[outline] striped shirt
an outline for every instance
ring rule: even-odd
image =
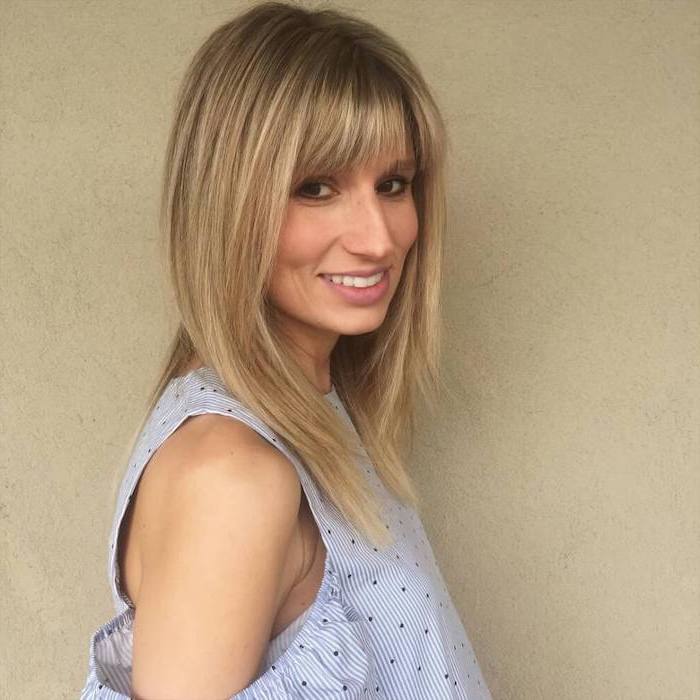
[[[211,367],[201,367],[168,382],[135,444],[119,490],[109,544],[108,575],[116,614],[91,635],[87,677],[80,700],[127,700],[130,690],[134,605],[120,585],[117,538],[130,500],[152,453],[190,416],[214,412],[244,422],[277,448],[293,463],[327,551],[321,585],[310,607],[271,641],[256,678],[228,700],[349,700],[371,698],[387,700],[492,700],[473,650],[441,574],[417,511],[400,503],[382,484],[365,451],[358,465],[383,504],[382,515],[395,543],[380,552],[332,504],[282,438],[233,396]],[[354,426],[334,387],[325,397],[354,432]]]

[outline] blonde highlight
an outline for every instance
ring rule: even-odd
[[[263,1],[215,30],[194,55],[180,87],[164,165],[161,212],[165,257],[180,319],[157,383],[149,398],[149,413],[167,384],[196,357],[216,371],[229,390],[283,438],[339,511],[379,548],[391,544],[377,503],[356,463],[364,448],[384,485],[404,504],[419,509],[419,496],[405,466],[418,395],[432,402],[439,383],[441,265],[445,209],[444,170],[447,136],[437,105],[414,62],[396,42],[375,26],[333,9],[309,10],[291,3]],[[419,235],[406,257],[400,282],[381,327],[359,336],[341,336],[331,356],[331,380],[348,411],[360,440],[347,428],[303,372],[285,342],[267,294],[285,208],[294,185],[309,173],[357,168],[385,154],[412,151],[417,165],[412,187],[419,221]]]

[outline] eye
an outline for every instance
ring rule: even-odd
[[[317,188],[330,187],[327,183],[313,180],[308,180],[300,185],[296,192],[297,195],[307,199],[312,199],[321,200],[328,199],[328,196],[321,196]],[[387,192],[388,196],[392,198],[397,197],[405,193],[412,181],[402,176],[397,176],[383,182],[382,187],[388,183],[394,183],[398,182],[400,187],[397,191]],[[310,189],[315,191],[315,193],[309,194]],[[307,194],[302,193],[306,190]]]
[[[305,190],[319,190],[317,188],[331,187],[325,183],[314,181],[306,181],[297,189],[296,193],[305,198],[312,199],[324,199],[328,197],[323,197],[317,195],[319,195],[318,191],[314,194],[309,195],[301,193]]]
[[[402,176],[397,176],[384,182],[383,184],[395,182],[398,182],[400,186],[400,190],[389,193],[391,197],[397,197],[405,193],[411,183],[411,181]]]

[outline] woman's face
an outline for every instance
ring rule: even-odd
[[[332,173],[306,178],[290,196],[281,232],[270,291],[270,300],[283,314],[286,329],[298,339],[316,339],[332,348],[339,335],[354,335],[372,331],[381,325],[400,278],[405,257],[417,236],[418,220],[410,182],[416,173],[412,155],[401,154],[398,166],[395,158],[388,157],[354,172]],[[338,282],[369,286],[362,287],[342,285]],[[341,275],[333,281],[326,275]],[[377,270],[382,276],[377,283]]]

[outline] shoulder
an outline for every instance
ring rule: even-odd
[[[294,526],[301,499],[301,486],[294,466],[286,457],[253,429],[241,421],[217,414],[204,414],[189,417],[168,437],[151,458],[139,485],[139,499],[148,503],[146,510],[152,515],[152,525],[160,521],[165,527],[172,518],[181,518],[194,510],[210,508],[213,516],[223,510],[222,517],[231,517],[233,512],[241,513],[252,507],[271,508],[275,514],[278,528]],[[154,532],[154,527],[149,527],[148,532]]]
[[[143,577],[149,567],[158,567],[165,552],[172,548],[201,547],[203,557],[220,547],[244,549],[246,555],[277,558],[285,556],[285,546],[292,538],[298,525],[302,488],[294,466],[288,458],[245,423],[219,414],[204,414],[187,418],[152,455],[139,484],[136,520],[138,558]],[[205,544],[193,540],[197,538],[207,540]]]
[[[276,497],[286,494],[293,501],[299,501],[301,488],[295,468],[288,458],[252,428],[238,419],[212,413],[188,417],[164,442],[152,456],[142,478],[143,485],[147,488],[153,483],[161,493],[173,493],[195,484],[224,486],[228,485],[251,489],[265,485],[274,488],[269,497]],[[215,489],[209,488],[213,498],[217,498]]]

